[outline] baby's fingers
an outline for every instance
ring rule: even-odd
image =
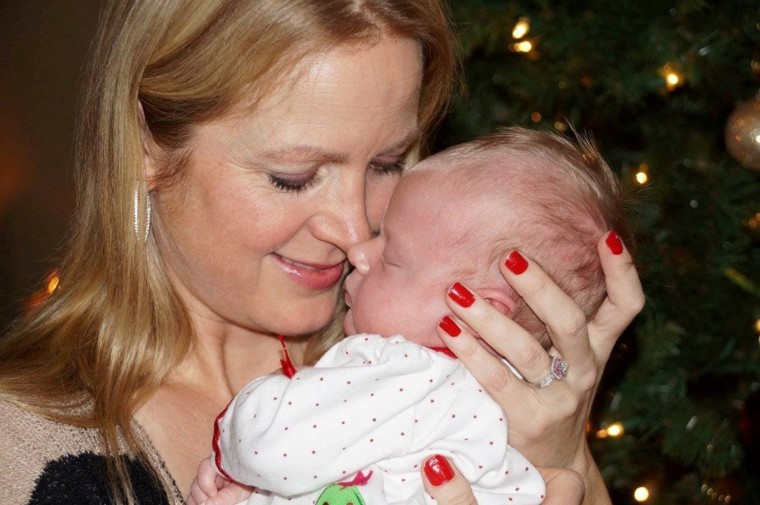
[[[226,481],[224,478],[220,483],[219,477],[211,462],[210,458],[204,458],[199,465],[197,476],[194,485],[196,482],[200,490],[208,496],[214,495],[220,487],[222,487]]]
[[[206,501],[205,505],[235,505],[248,499],[252,493],[252,488],[234,483],[229,483],[227,486],[219,490],[216,494],[212,496]]]
[[[197,479],[192,482],[189,496],[186,502],[186,505],[205,505],[208,498],[208,495],[201,489]]]

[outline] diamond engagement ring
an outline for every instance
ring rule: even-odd
[[[568,368],[569,368],[568,363],[558,356],[552,356],[549,373],[543,378],[535,384],[538,388],[542,388],[546,387],[556,380],[559,381],[563,379],[567,376]]]

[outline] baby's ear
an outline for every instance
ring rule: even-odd
[[[511,291],[511,290],[496,288],[480,288],[475,290],[476,293],[487,301],[501,313],[509,317],[513,315],[516,309],[517,301]]]

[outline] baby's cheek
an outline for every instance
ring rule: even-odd
[[[445,345],[434,329],[431,331],[423,333],[425,334],[412,335],[411,337],[407,337],[407,339],[425,347],[433,348],[440,347],[445,347]]]
[[[345,316],[343,325],[344,331],[346,335],[352,335],[357,333],[354,323],[352,309],[349,309]]]

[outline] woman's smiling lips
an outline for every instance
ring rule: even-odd
[[[279,255],[274,252],[273,256],[286,274],[300,284],[314,290],[323,290],[328,289],[336,285],[339,281],[343,273],[345,265],[345,260],[333,265],[314,264],[299,262]]]

